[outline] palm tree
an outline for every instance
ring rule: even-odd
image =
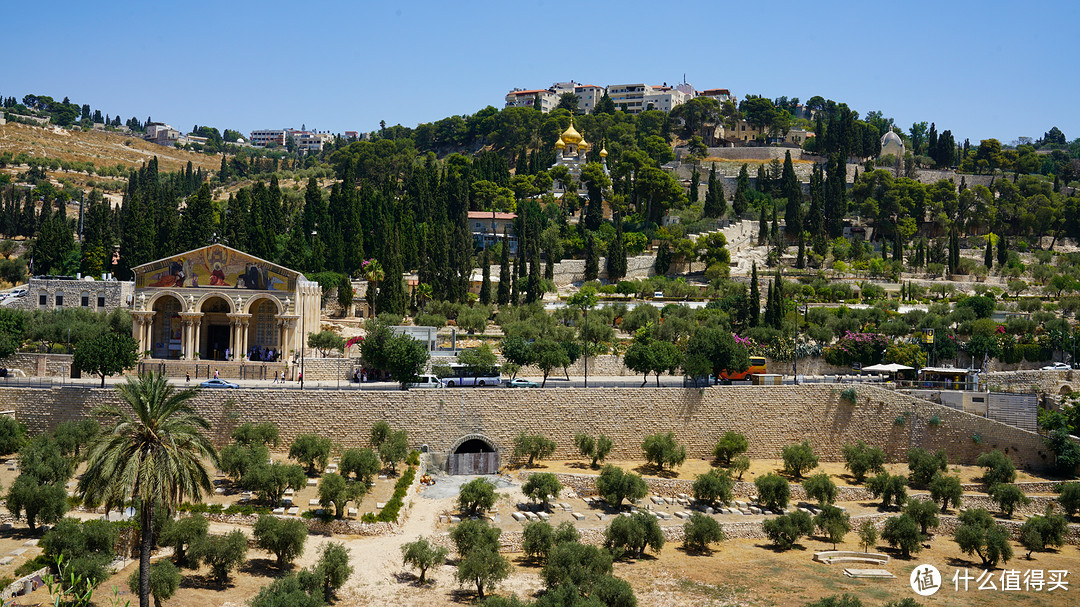
[[[385,278],[385,272],[378,260],[372,259],[363,267],[364,276],[371,285],[370,291],[371,295],[369,303],[372,317],[376,317],[375,308],[375,295],[377,292],[378,283]]]
[[[104,503],[106,507],[121,505],[131,499],[139,509],[141,528],[140,579],[140,607],[150,607],[150,554],[154,545],[153,526],[155,504],[170,513],[186,499],[199,502],[203,490],[210,492],[212,488],[204,458],[216,466],[217,456],[213,447],[204,434],[211,427],[207,421],[196,413],[189,401],[197,394],[195,389],[175,391],[163,375],[151,374],[128,380],[116,388],[129,409],[111,405],[99,407],[94,413],[106,419],[105,430],[89,450],[87,468],[79,483],[79,492],[86,503]]]

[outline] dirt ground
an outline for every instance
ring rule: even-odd
[[[1071,584],[1068,592],[978,590],[974,580],[968,592],[953,590],[952,575],[966,567],[978,577],[978,559],[961,554],[949,536],[931,539],[929,548],[909,559],[902,559],[883,543],[876,549],[895,558],[885,567],[896,579],[872,580],[847,578],[841,565],[824,565],[812,561],[813,552],[833,548],[819,538],[804,538],[794,550],[776,553],[764,540],[729,540],[708,555],[690,555],[673,543],[637,562],[617,562],[614,573],[630,582],[641,606],[700,606],[797,607],[821,597],[846,592],[860,597],[868,607],[874,607],[905,598],[916,598],[924,605],[990,606],[1006,599],[1037,607],[1056,607],[1069,604],[1080,589]],[[400,546],[423,536],[430,537],[446,532],[450,526],[438,523],[439,515],[455,512],[456,486],[466,479],[439,476],[437,484],[407,498],[410,512],[399,533],[382,537],[326,536],[311,535],[293,570],[314,565],[321,545],[329,541],[343,543],[350,551],[354,573],[340,594],[339,605],[365,605],[395,607],[416,605],[433,606],[471,604],[475,598],[469,587],[460,587],[454,578],[455,568],[452,561],[427,573],[432,582],[422,587],[416,583],[416,573],[402,566]],[[210,581],[207,568],[187,572],[178,594],[165,604],[172,607],[240,606],[280,574],[268,553],[251,548],[246,565],[234,574],[224,588]],[[1058,569],[1080,572],[1080,553],[1074,545],[1027,560],[1021,548],[1014,543],[1016,557],[1004,568],[1017,571]],[[496,589],[496,594],[532,597],[543,588],[537,566],[512,553],[513,574]],[[912,569],[923,563],[933,564],[943,573],[943,589],[935,597],[917,598],[907,582]],[[518,485],[500,476],[499,526],[508,530],[522,526],[508,516],[524,498]],[[114,587],[122,602],[136,598],[126,591],[128,577],[138,568],[134,561],[101,585],[95,597],[99,605],[113,605]],[[20,523],[0,533],[0,554],[7,554],[38,534],[32,534]],[[685,464],[678,472],[688,478],[706,469],[708,463],[698,460]],[[585,472],[573,462],[548,462],[545,470]],[[596,518],[581,499],[563,496],[557,499]],[[754,462],[755,475],[778,469],[778,461]],[[43,591],[19,599],[24,606],[47,601]],[[874,510],[871,504],[844,504],[853,514]],[[856,535],[850,533],[839,549],[858,550]],[[0,464],[0,482],[9,483],[15,473]],[[958,470],[966,482],[978,476],[978,469],[962,469]],[[226,533],[230,525],[212,524],[212,533]],[[10,567],[0,567],[0,576],[11,575],[19,560]],[[556,510],[551,522],[558,522],[571,515]],[[827,464],[823,468],[835,477],[842,468]],[[612,462],[632,469],[640,467],[642,462]],[[583,527],[607,525],[587,520],[578,525]],[[40,550],[30,546],[24,558],[30,558]],[[681,509],[677,506],[659,506],[671,512]],[[1001,568],[993,574],[1000,587]],[[907,467],[899,464],[892,472],[903,472]],[[682,524],[676,518],[662,524]],[[225,501],[232,496],[214,496]],[[307,498],[302,491],[297,501]]]

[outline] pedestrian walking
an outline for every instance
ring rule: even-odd
[[[190,379],[191,379],[189,371],[187,374],[186,372],[186,383],[189,384],[190,384]]]
[[[219,371],[216,369],[215,368],[214,375],[214,379],[218,379],[219,377]]]

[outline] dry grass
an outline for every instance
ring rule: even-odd
[[[116,133],[67,131],[59,133],[49,128],[33,127],[16,123],[0,124],[0,149],[16,154],[20,153],[72,162],[90,162],[99,167],[122,165],[137,167],[157,155],[159,162],[161,172],[181,170],[190,160],[194,167],[217,171],[220,167],[220,157],[169,148],[147,142],[137,137]]]

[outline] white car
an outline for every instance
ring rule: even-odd
[[[1062,362],[1056,362],[1042,367],[1041,366],[1041,370],[1070,370],[1070,366],[1066,363]]]
[[[443,383],[439,378],[434,375],[420,375],[417,382],[408,384],[409,389],[439,389],[444,387]]]

